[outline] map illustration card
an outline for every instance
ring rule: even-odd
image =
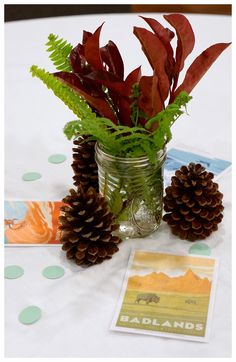
[[[199,163],[209,172],[213,173],[215,177],[215,181],[225,174],[231,167],[231,162],[226,160],[220,159],[213,156],[202,153],[196,152],[189,147],[183,147],[183,149],[179,148],[172,148],[168,150],[164,166],[164,179],[165,187],[171,185],[171,178],[174,174],[176,170],[180,168],[181,166],[189,164],[190,162]]]
[[[208,342],[209,338],[211,320],[217,273],[218,263],[216,259],[204,256],[177,255],[166,253],[151,251],[134,250],[131,254],[127,271],[115,315],[112,324],[111,329],[116,331],[155,335],[170,338],[177,338],[204,342]]]
[[[62,202],[58,201],[5,201],[4,219],[5,235],[5,244],[9,246],[20,245],[35,245],[56,244],[60,244],[59,238],[58,219]]]

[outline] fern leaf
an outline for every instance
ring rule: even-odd
[[[115,216],[119,214],[121,212],[123,205],[123,201],[122,196],[120,192],[119,187],[112,192],[112,193],[110,197],[109,203],[109,207],[111,211]]]
[[[143,128],[137,127],[132,127],[132,131],[131,132],[130,127],[126,126],[119,126],[119,128],[114,132],[113,132],[111,136],[115,139],[119,139],[122,136],[127,136],[131,133],[130,132],[137,134],[151,134],[148,131]]]
[[[73,47],[70,43],[67,43],[67,41],[62,39],[58,39],[58,36],[54,35],[55,34],[50,34],[48,37],[48,42],[46,43],[47,49],[47,51],[51,53],[49,57],[51,59],[57,70],[62,71],[71,71],[72,69],[70,64],[69,57],[71,51]]]
[[[74,137],[72,136],[74,136],[78,134],[80,130],[79,121],[77,120],[73,121],[71,121],[66,124],[63,129],[63,131],[69,141],[70,140]]]
[[[116,125],[109,119],[98,117],[94,114],[84,117],[79,116],[80,120],[70,122],[64,127],[64,132],[69,139],[79,134],[84,135],[89,135],[103,146],[105,151],[114,156],[127,158],[133,158],[145,156],[149,158],[150,162],[154,164],[157,160],[156,155],[157,152],[165,147],[166,143],[172,139],[171,127],[178,117],[183,113],[182,106],[186,106],[186,103],[192,98],[184,93],[177,98],[176,101],[171,104],[163,111],[159,113],[151,120],[150,125],[154,122],[159,121],[159,126],[155,131],[151,133],[147,129],[136,126],[137,127],[131,127]]]
[[[48,88],[52,90],[55,95],[63,101],[65,105],[67,105],[79,119],[85,118],[89,118],[90,121],[96,118],[96,116],[86,102],[70,88],[64,83],[53,75],[47,72],[43,69],[38,68],[35,64],[30,69],[32,76],[40,79]]]
[[[148,121],[145,126],[146,129],[150,129],[153,124],[156,123],[159,125],[159,121],[160,122],[164,119],[169,118],[170,120],[170,127],[175,121],[183,112],[180,107],[186,107],[186,104],[193,98],[184,91],[182,91],[176,98],[173,103],[169,104],[164,110],[160,112]]]

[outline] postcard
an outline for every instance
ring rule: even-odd
[[[7,246],[20,245],[35,245],[56,244],[60,243],[59,239],[58,219],[62,202],[58,201],[5,201],[5,213],[4,217],[5,237],[5,243]]]
[[[191,148],[187,147],[183,147],[183,149],[179,148],[172,148],[168,150],[166,159],[164,167],[164,177],[165,187],[171,185],[171,178],[174,174],[176,170],[180,168],[181,166],[189,164],[190,162],[199,163],[208,171],[213,173],[215,175],[214,179],[215,181],[225,173],[231,166],[231,162],[226,160],[221,159],[212,157],[209,155],[202,153],[198,153],[194,152]]]
[[[178,255],[153,251],[133,250],[130,257],[128,266],[117,308],[112,324],[111,329],[117,331],[152,335],[170,338],[176,338],[204,342],[208,342],[209,339],[213,305],[217,275],[218,263],[217,259],[203,256]]]

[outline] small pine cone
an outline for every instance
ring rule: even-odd
[[[205,168],[198,164],[191,163],[187,166],[183,166],[175,172],[175,176],[171,177],[171,186],[166,188],[166,195],[163,199],[164,205],[164,209],[167,213],[163,216],[163,220],[167,222],[171,228],[173,233],[183,239],[194,241],[200,239],[204,239],[209,236],[212,232],[218,230],[218,224],[222,221],[223,217],[222,212],[224,208],[222,204],[223,194],[218,191],[218,184],[213,181],[213,173],[205,171]]]
[[[113,214],[109,211],[107,201],[91,187],[87,190],[85,190],[80,186],[77,192],[71,188],[70,195],[68,195],[62,200],[66,205],[61,207],[62,214],[59,218],[61,233],[62,250],[66,251],[67,258],[74,260],[77,265],[91,265],[100,263],[107,259],[111,259],[112,255],[119,250],[117,244],[121,242],[120,238],[112,235],[112,232],[118,229],[119,225],[116,224]]]
[[[88,136],[81,136],[73,142],[75,147],[72,149],[74,153],[73,154],[73,160],[72,167],[75,175],[73,177],[74,181],[74,185],[78,187],[80,184],[83,188],[87,189],[92,186],[98,192],[98,168],[95,159],[95,141],[89,140]]]

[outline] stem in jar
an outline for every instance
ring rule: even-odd
[[[107,178],[107,174],[105,171],[104,183],[103,187],[102,194],[106,199],[107,196],[108,185]]]

